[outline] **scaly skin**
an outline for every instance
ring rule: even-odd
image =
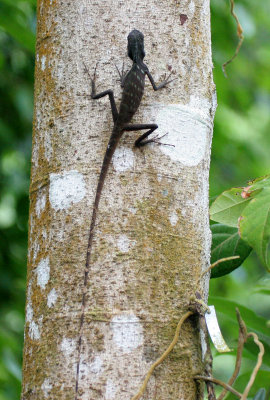
[[[144,37],[142,33],[137,30],[133,30],[128,36],[128,54],[133,62],[132,69],[125,75],[120,73],[121,83],[123,90],[119,111],[118,113],[115,103],[113,92],[109,90],[96,94],[95,81],[95,73],[93,78],[90,77],[92,86],[91,99],[98,99],[107,95],[110,99],[114,125],[104,158],[99,177],[93,209],[90,227],[87,250],[83,289],[78,348],[78,356],[76,376],[75,395],[75,400],[78,400],[79,376],[81,356],[81,349],[84,319],[85,319],[85,307],[92,246],[98,208],[104,183],[113,155],[121,137],[125,131],[134,131],[147,129],[147,132],[140,136],[135,142],[135,146],[140,147],[148,143],[154,142],[158,143],[156,139],[145,140],[158,126],[155,124],[129,124],[132,118],[139,106],[143,95],[145,82],[145,75],[148,76],[154,90],[158,90],[164,87],[170,82],[168,77],[157,87],[146,65],[143,62],[144,54]],[[86,67],[86,72],[89,73]]]

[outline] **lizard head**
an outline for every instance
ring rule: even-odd
[[[141,60],[142,61],[145,56],[144,45],[144,35],[139,31],[135,29],[129,33],[128,38],[128,56],[136,63]]]

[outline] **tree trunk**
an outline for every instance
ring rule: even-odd
[[[75,387],[85,261],[90,222],[97,181],[113,124],[108,97],[95,101],[89,100],[90,84],[83,62],[92,74],[97,63],[97,91],[113,88],[118,100],[121,91],[115,64],[130,66],[126,56],[127,36],[134,27],[145,34],[146,64],[158,83],[168,70],[173,69],[177,78],[161,91],[155,93],[147,80],[143,100],[133,122],[157,123],[159,136],[167,134],[161,141],[172,146],[152,144],[140,150],[134,149],[133,144],[139,133],[125,132],[113,159],[101,197],[93,246],[87,292],[85,318],[83,326],[77,398],[81,400],[104,399],[129,400],[135,395],[150,365],[165,351],[172,339],[179,319],[187,311],[190,297],[198,290],[207,299],[208,276],[197,283],[202,272],[208,266],[211,241],[208,219],[208,177],[213,118],[215,107],[215,93],[212,76],[209,0],[199,0],[178,2],[129,0],[56,2],[39,0],[38,9],[38,26],[36,56],[34,125],[30,204],[28,274],[22,399],[76,399]],[[144,399],[188,399],[202,398],[201,388],[195,384],[192,376],[202,368],[201,344],[197,317],[191,317],[183,325],[179,341],[173,351],[155,371],[148,384]]]

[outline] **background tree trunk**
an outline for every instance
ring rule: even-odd
[[[142,151],[132,148],[138,133],[130,132],[124,134],[107,177],[99,209],[93,249],[83,335],[79,390],[79,399],[132,399],[149,367],[164,351],[172,340],[177,322],[187,310],[190,296],[198,289],[207,298],[207,277],[195,287],[202,271],[208,266],[211,241],[208,219],[208,175],[213,118],[215,107],[215,93],[212,76],[209,0],[173,2],[151,0],[147,2],[124,0],[93,2],[74,0],[70,2],[39,1],[36,58],[35,105],[30,206],[29,255],[22,399],[74,399],[84,268],[92,207],[99,172],[112,127],[111,111],[107,97],[95,102],[86,97],[90,92],[89,78],[84,72],[83,61],[93,73],[97,61],[97,90],[113,88],[118,98],[120,94],[115,63],[120,67],[126,57],[127,35],[134,27],[145,34],[146,64],[158,82],[162,74],[173,68],[178,79],[161,91],[155,93],[147,81],[144,98],[134,121],[147,123],[157,122],[159,135],[168,134],[162,141],[173,146],[148,145]],[[184,325],[179,343],[171,354],[155,372],[148,385],[145,399],[193,399],[202,396],[192,377],[201,367],[201,345],[196,318],[190,318]]]

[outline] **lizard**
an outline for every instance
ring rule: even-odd
[[[139,31],[135,29],[128,34],[128,56],[133,62],[131,69],[126,73],[118,71],[120,78],[121,86],[123,89],[119,110],[118,112],[115,101],[113,91],[109,89],[100,93],[96,93],[96,66],[94,74],[92,78],[85,64],[84,65],[85,69],[91,81],[91,98],[94,100],[99,99],[108,95],[109,97],[114,125],[112,131],[104,157],[98,180],[93,208],[88,241],[85,267],[83,289],[78,347],[78,357],[76,373],[75,400],[78,398],[78,392],[81,350],[83,328],[88,279],[90,268],[90,260],[95,227],[98,208],[105,180],[112,158],[120,139],[125,131],[135,131],[148,129],[135,142],[135,147],[141,147],[149,143],[154,142],[159,143],[156,137],[152,139],[147,139],[148,136],[158,128],[158,125],[153,123],[147,124],[129,124],[132,118],[139,106],[143,95],[145,82],[145,76],[147,75],[155,91],[160,90],[173,80],[169,80],[171,73],[161,84],[156,85],[152,76],[147,67],[143,62],[145,56],[144,45],[144,35]]]

